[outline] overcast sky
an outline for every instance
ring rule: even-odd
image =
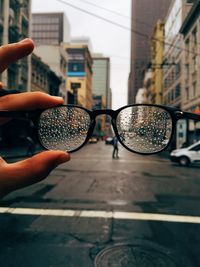
[[[130,68],[130,29],[130,7],[131,5],[130,0],[63,0],[63,2],[70,3],[79,8],[87,10],[89,12],[123,26],[127,29],[124,29],[78,10],[60,2],[57,0],[32,0],[32,12],[64,12],[68,18],[71,28],[71,36],[86,36],[90,37],[94,53],[101,53],[111,58],[111,87],[113,94],[113,109],[119,108],[123,105],[127,104],[127,98],[128,76]],[[109,12],[106,9],[112,10],[113,12],[122,14],[122,16]],[[103,7],[101,9],[97,7],[97,6]],[[93,5],[87,4],[92,3]]]

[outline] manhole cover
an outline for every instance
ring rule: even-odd
[[[187,267],[191,266],[188,261],[172,253],[167,249],[150,242],[143,244],[136,244],[116,245],[105,249],[101,251],[97,255],[95,259],[95,267]]]

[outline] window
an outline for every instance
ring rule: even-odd
[[[196,95],[196,82],[193,82],[192,86],[193,96],[194,98]]]
[[[175,74],[176,78],[178,78],[181,72],[181,67],[180,62],[176,64],[175,67]]]
[[[68,68],[69,72],[83,72],[85,71],[85,67],[84,62],[71,62],[68,64]]]
[[[197,42],[197,29],[196,26],[192,32],[192,41],[194,46],[196,46]]]
[[[189,88],[187,86],[185,89],[185,99],[188,100],[189,100]]]
[[[173,101],[174,99],[174,90],[171,90],[170,93],[170,100]]]
[[[200,149],[200,145],[198,145],[196,146],[189,150],[192,151],[199,151]]]
[[[179,97],[180,95],[181,87],[180,89],[180,84],[178,84],[175,89],[175,98]]]
[[[186,75],[186,81],[190,80],[189,79],[189,64],[187,64],[185,65]]]

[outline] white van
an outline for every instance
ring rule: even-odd
[[[200,162],[200,141],[199,141],[188,147],[174,150],[170,153],[170,158],[172,162],[176,162],[180,164],[182,166],[187,166],[192,163]]]

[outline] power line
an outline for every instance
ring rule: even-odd
[[[123,18],[129,19],[131,21],[135,21],[140,24],[144,25],[150,28],[152,28],[149,24],[144,22],[145,21],[141,21],[135,18],[129,18],[131,17],[126,15],[115,11],[101,6],[93,3],[89,1],[85,0],[77,0],[79,1],[87,4],[98,8],[106,11],[119,16]],[[176,14],[177,17],[178,15],[182,10],[182,8],[179,8]],[[174,19],[172,26],[174,25],[175,21]],[[165,36],[166,39],[169,36]],[[170,34],[170,33],[171,32],[167,33]],[[196,42],[199,44],[200,44],[200,43]],[[193,39],[192,41],[194,42]]]
[[[123,14],[107,8],[101,6],[93,3],[89,1],[85,0],[78,0],[80,1],[87,4],[98,8],[106,11],[119,16],[125,18],[129,19],[130,20],[132,19],[128,16]]]
[[[171,47],[173,47],[192,54],[197,55],[195,56],[200,55],[200,53],[199,53],[192,51],[188,50],[188,49],[177,46],[167,42],[154,37],[152,38],[151,38],[146,34],[144,34],[139,31],[134,30],[121,24],[117,23],[113,21],[91,12],[76,6],[63,0],[55,0],[69,6],[75,9],[80,11],[97,18],[111,24],[121,28],[125,30],[127,30],[142,37],[147,38],[150,42],[150,39],[160,42]]]
[[[123,18],[129,19],[131,21],[135,21],[140,24],[144,25],[150,28],[153,28],[148,24],[146,23],[134,18],[130,18],[129,16],[123,14],[107,8],[101,6],[93,3],[89,1],[85,0],[78,0],[78,1],[88,4],[88,5],[96,7],[102,10],[104,10],[111,13],[112,14],[118,15],[119,16]],[[182,9],[180,7],[178,11],[176,14],[176,16],[180,13]],[[119,56],[111,56],[113,57],[122,58]],[[175,22],[175,20],[172,25],[173,26]],[[171,32],[167,33],[170,34],[170,33]],[[166,35],[165,39],[167,37]],[[130,58],[129,59],[130,61]]]
[[[55,0],[69,6],[75,9],[80,11],[97,18],[99,19],[107,22],[121,28],[125,30],[131,31],[131,28],[127,27],[123,25],[108,19],[101,16],[93,13],[91,12],[76,6],[72,4],[62,0]],[[133,32],[141,36],[145,37],[149,39],[149,36],[138,31],[134,30]]]
[[[150,28],[152,27],[149,24],[139,20],[135,18],[131,18],[131,17],[121,13],[115,11],[101,6],[93,3],[89,1],[85,0],[79,0],[79,1],[87,4],[98,8],[106,11],[121,17],[124,18],[128,19],[130,21],[135,21],[140,24],[144,25]]]

